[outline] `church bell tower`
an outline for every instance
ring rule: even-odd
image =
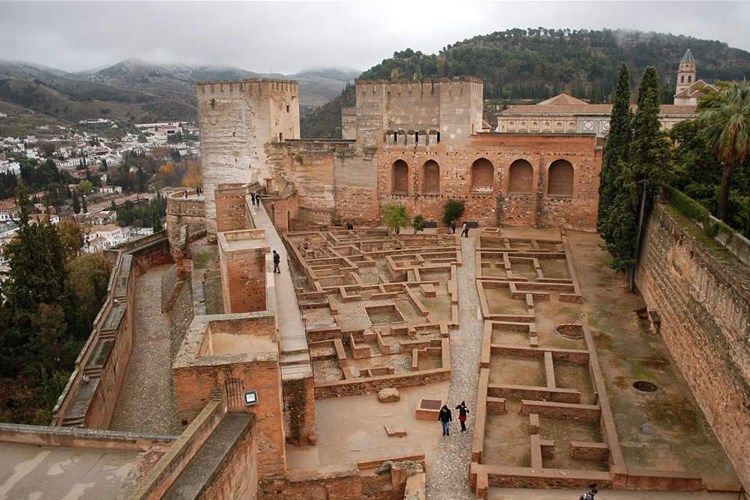
[[[676,94],[678,94],[682,91],[690,87],[696,80],[696,64],[690,49],[688,49],[680,61],[677,75]]]

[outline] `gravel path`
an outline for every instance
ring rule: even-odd
[[[151,269],[137,279],[135,287],[135,314],[132,352],[123,384],[110,428],[114,430],[166,434],[178,434],[181,430],[178,420],[176,402],[172,384],[170,354],[170,324],[168,315],[161,313],[161,279],[171,265],[165,265]]]
[[[435,466],[428,473],[428,483],[427,488],[428,498],[444,500],[474,499],[477,497],[470,491],[469,472],[471,457],[471,446],[474,429],[473,417],[475,413],[483,323],[478,310],[479,301],[475,280],[475,240],[471,238],[461,238],[463,264],[458,270],[459,316],[459,329],[451,332],[451,358],[452,372],[447,404],[453,413],[454,421],[452,425],[450,437],[440,437]],[[464,399],[470,411],[467,423],[467,432],[461,434],[458,419],[458,411],[454,408]],[[437,424],[436,433],[440,431]]]

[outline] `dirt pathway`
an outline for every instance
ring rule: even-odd
[[[435,467],[428,471],[428,498],[446,500],[472,499],[477,498],[471,493],[469,479],[469,470],[471,459],[471,447],[474,430],[473,419],[475,412],[483,323],[478,308],[479,300],[475,282],[475,239],[471,238],[461,238],[462,256],[463,265],[458,269],[459,318],[459,329],[451,332],[451,360],[452,370],[448,401],[454,418],[450,437],[440,437]],[[470,411],[466,433],[461,433],[458,421],[458,411],[454,408],[464,399]],[[439,431],[439,426],[435,425],[436,435]]]
[[[170,323],[168,315],[161,313],[161,282],[163,274],[169,269],[170,264],[151,269],[138,278],[135,287],[135,313],[132,351],[126,374],[110,428],[114,430],[167,434],[177,434],[182,430],[177,417],[176,401],[172,384],[170,356]]]

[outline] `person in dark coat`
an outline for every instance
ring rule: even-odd
[[[456,228],[456,224],[455,220],[452,220],[451,223],[450,228],[451,226],[451,233],[454,234],[455,234]]]
[[[446,406],[448,405],[443,405],[440,411],[438,416],[438,420],[442,423],[443,432],[442,436],[449,436],[450,423],[452,420],[452,415],[451,410]]]
[[[462,401],[456,408],[459,412],[459,419],[461,426],[461,432],[466,432],[466,426],[467,414],[470,412],[466,406],[465,401]]]
[[[469,232],[469,228],[467,223],[465,221],[462,226],[462,230],[461,235],[463,237],[468,237]]]
[[[276,273],[280,273],[280,267],[279,269],[280,260],[280,256],[274,249],[273,252],[273,261],[274,267],[273,272]]]

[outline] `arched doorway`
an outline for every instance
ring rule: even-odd
[[[401,160],[398,160],[392,164],[392,194],[408,194],[408,188],[409,168],[405,161]]]
[[[571,163],[566,160],[555,160],[550,166],[548,173],[548,187],[547,192],[548,196],[572,197],[574,190],[574,169]]]

